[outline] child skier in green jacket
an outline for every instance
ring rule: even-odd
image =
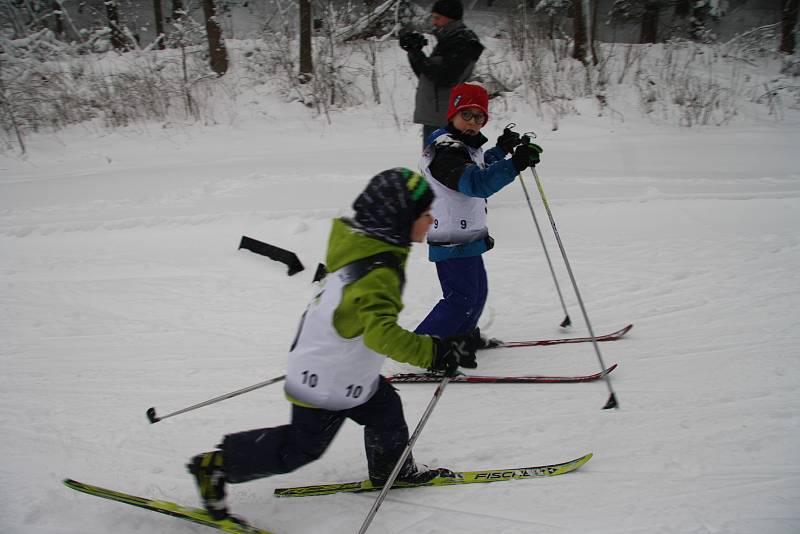
[[[386,357],[453,375],[459,367],[476,368],[475,351],[462,335],[444,339],[411,333],[396,324],[402,305],[405,265],[412,242],[422,242],[432,221],[430,209],[434,194],[423,175],[398,167],[375,175],[353,204],[355,217],[334,219],[326,259],[329,274],[322,280],[302,318],[288,358],[285,392],[292,405],[291,424],[225,435],[220,449],[195,456],[187,467],[196,479],[205,508],[217,519],[228,517],[224,486],[292,471],[322,456],[347,417],[363,426],[369,477],[375,485],[384,484],[410,439],[400,398],[395,389],[379,374]],[[423,481],[450,474],[447,469],[420,469],[409,454],[399,474],[398,481]]]

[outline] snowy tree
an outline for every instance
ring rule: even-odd
[[[3,0],[0,4],[0,27],[10,30],[10,38],[20,38],[50,26],[58,34],[58,5],[57,0],[34,0],[21,1]],[[55,24],[49,24],[52,18]],[[63,25],[60,30],[63,32]]]
[[[584,63],[587,58],[587,30],[583,2],[579,0],[573,3],[573,18],[574,40],[573,57]]]
[[[587,25],[587,11],[590,7],[588,1],[584,7],[584,0],[543,0],[536,6],[536,12],[542,13],[550,19],[551,33],[551,38],[554,38],[555,19],[563,17],[572,17],[573,21],[574,44],[572,56],[581,61],[585,61],[587,57],[587,49],[588,37],[591,33]]]
[[[299,0],[300,48],[300,74],[299,78],[302,84],[309,80],[313,73],[312,52],[312,45],[311,41],[312,31],[312,17],[311,4],[310,0]]]
[[[795,29],[798,19],[798,13],[800,10],[800,0],[784,0],[782,16],[782,34],[780,52],[787,54],[794,54],[796,45],[795,36]]]
[[[657,42],[659,23],[659,14],[663,4],[663,0],[616,0],[612,6],[608,17],[611,24],[639,23],[641,26],[639,43],[653,43]]]
[[[119,50],[126,50],[128,47],[123,29],[120,22],[118,0],[106,0],[104,3],[106,8],[106,12],[108,20],[108,24],[111,30],[111,43],[114,49]]]
[[[715,37],[712,33],[709,24],[719,20],[726,12],[728,8],[728,0],[694,0],[691,6],[688,31],[691,38],[698,41],[712,41]]]
[[[536,7],[536,11],[551,17],[566,16],[570,15],[572,7],[572,0],[542,0]]]
[[[206,30],[209,47],[210,63],[213,70],[218,76],[222,76],[227,72],[228,66],[228,57],[227,52],[222,34],[222,30],[216,18],[216,8],[214,0],[203,0],[203,8],[206,24]]]
[[[153,0],[154,14],[157,45],[159,49],[164,49],[164,34],[165,36],[163,13],[162,9],[161,0]]]
[[[556,28],[560,27],[560,22],[570,14],[571,4],[571,0],[544,0],[535,7],[535,12],[539,13],[547,17],[549,22],[549,26],[548,37],[552,40],[557,37]]]
[[[172,21],[177,21],[183,17],[186,13],[182,0],[172,0]]]

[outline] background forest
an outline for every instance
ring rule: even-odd
[[[25,151],[25,137],[35,131],[55,131],[75,122],[111,129],[145,121],[213,123],[222,120],[218,111],[257,91],[280,94],[284,102],[295,102],[330,121],[332,111],[378,105],[402,127],[407,118],[397,114],[398,88],[396,78],[409,76],[410,70],[395,72],[396,34],[405,28],[428,30],[428,6],[399,0],[353,2],[269,0],[1,0],[0,5],[0,95],[2,148]],[[788,107],[796,108],[800,96],[796,47],[798,0],[538,0],[484,0],[468,2],[465,19],[488,45],[475,73],[498,102],[524,101],[556,129],[562,117],[579,112],[580,102],[592,102],[597,112],[620,119],[631,110],[678,125],[727,124],[743,111],[737,103],[742,97],[778,119]],[[764,76],[757,71],[766,63],[771,65]]]

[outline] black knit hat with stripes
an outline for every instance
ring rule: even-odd
[[[434,194],[427,180],[420,174],[406,168],[394,168],[382,172],[374,176],[363,191],[356,199],[353,204],[355,215],[354,219],[358,226],[370,235],[393,244],[404,246],[410,246],[410,233],[415,220],[427,210],[433,202]]]

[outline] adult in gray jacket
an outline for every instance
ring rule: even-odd
[[[432,34],[437,38],[437,43],[429,57],[422,50],[427,43],[426,37],[418,33],[410,32],[402,34],[399,41],[400,47],[408,53],[409,62],[418,79],[418,84],[415,101],[414,122],[423,125],[423,149],[428,143],[428,137],[437,129],[447,124],[446,117],[451,89],[458,84],[466,81],[471,77],[474,67],[484,48],[475,33],[462,22],[463,8],[460,0],[438,0],[432,5],[431,20],[434,27]]]

